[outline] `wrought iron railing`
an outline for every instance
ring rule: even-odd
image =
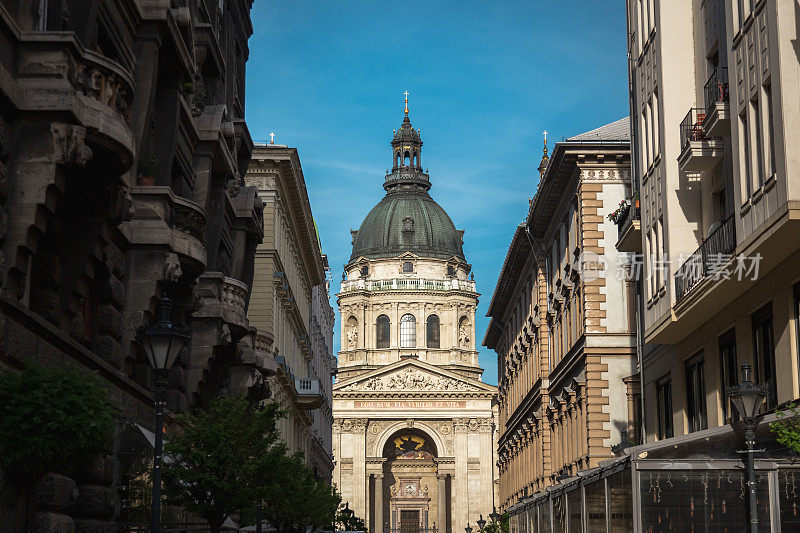
[[[706,238],[700,246],[681,266],[676,272],[674,277],[675,283],[676,300],[680,300],[687,294],[702,280],[713,275],[725,264],[736,248],[735,219],[732,214],[713,232]]]
[[[717,67],[712,73],[704,88],[706,109],[706,113],[710,113],[717,102],[727,102],[729,99],[729,94],[728,71],[726,67]]]
[[[703,125],[706,113],[704,108],[692,108],[680,124],[680,130],[681,150],[685,149],[691,141],[707,140]]]
[[[618,234],[618,240],[622,238],[622,237],[631,225],[634,220],[640,220],[641,214],[641,208],[634,205],[629,205],[620,215],[617,220]]]

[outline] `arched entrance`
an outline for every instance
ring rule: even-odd
[[[436,523],[439,512],[446,504],[446,498],[443,491],[438,490],[438,466],[436,460],[439,454],[435,441],[423,430],[407,427],[397,431],[388,438],[384,445],[382,456],[385,460],[383,464],[383,501],[388,504],[386,525],[391,533],[416,533],[432,531]],[[436,525],[439,532],[444,530]]]

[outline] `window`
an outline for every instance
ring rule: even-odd
[[[686,386],[686,408],[688,427],[689,432],[699,431],[707,428],[707,420],[704,377],[704,356],[702,351],[689,359],[685,364]]]
[[[456,273],[454,265],[447,265],[447,276],[455,276]]]
[[[390,347],[390,320],[388,316],[384,315],[380,315],[377,319],[376,324],[376,331],[377,349],[385,349]]]
[[[769,159],[767,167],[769,172],[769,177],[775,175],[777,167],[775,147],[776,140],[774,119],[773,110],[773,106],[771,94],[771,86],[769,85],[764,87],[763,100],[766,107],[766,120],[767,118],[766,134],[767,152]]]
[[[756,159],[757,185],[762,186],[765,180],[764,154],[763,145],[761,115],[760,104],[758,100],[751,101],[753,121],[753,123],[756,147]]]
[[[734,386],[738,384],[738,379],[735,332],[733,329],[723,334],[719,339],[720,365],[721,386],[722,408],[724,420],[728,420],[731,416],[731,403],[726,393],[728,387]]]
[[[426,327],[427,347],[430,348],[440,348],[440,321],[438,315],[430,315],[427,319]]]
[[[656,382],[658,429],[658,439],[661,440],[671,438],[674,434],[673,430],[671,384],[671,380],[668,374]]]
[[[414,269],[413,267],[413,263],[409,261],[407,261],[402,263],[402,272],[405,273],[413,273]]]
[[[743,169],[742,176],[744,183],[744,188],[747,192],[748,198],[752,193],[751,169],[750,146],[750,133],[746,114],[740,115],[740,130],[742,138],[743,152],[743,158],[742,165]]]
[[[369,266],[367,265],[362,265],[360,269],[360,276],[363,278],[367,277],[369,274]]]
[[[771,303],[763,307],[752,315],[753,347],[755,362],[755,377],[757,382],[767,387],[768,393],[765,403],[765,409],[771,409],[777,405],[777,395],[775,373],[775,367],[773,333],[773,323],[772,308]]]
[[[400,348],[414,348],[416,345],[416,320],[414,316],[410,314],[406,314],[401,317],[400,332]]]

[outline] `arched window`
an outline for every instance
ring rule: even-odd
[[[410,166],[411,161],[411,157],[409,152],[407,150],[404,155],[404,166]]]
[[[412,348],[416,347],[416,320],[413,314],[406,314],[401,317],[400,332],[400,348]]]
[[[427,319],[426,327],[427,347],[430,348],[440,348],[440,321],[438,315],[430,315]]]
[[[376,332],[377,348],[382,349],[390,348],[390,320],[388,316],[384,315],[380,315],[377,319],[376,324]]]

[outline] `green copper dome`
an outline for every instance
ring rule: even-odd
[[[395,134],[391,143],[394,156],[393,170],[386,175],[384,186],[387,194],[369,213],[353,237],[353,250],[350,258],[351,262],[363,257],[372,259],[395,257],[407,252],[426,258],[449,259],[454,257],[465,261],[462,244],[462,232],[456,229],[452,221],[443,208],[434,201],[427,192],[430,187],[429,176],[422,170],[420,162],[422,141],[417,131],[412,128],[406,114],[401,131],[403,135]]]

